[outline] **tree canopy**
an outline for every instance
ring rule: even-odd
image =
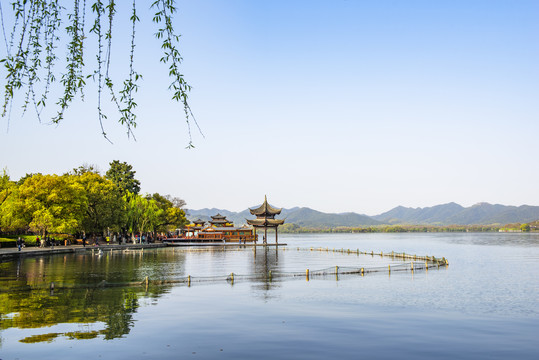
[[[99,235],[109,231],[135,234],[147,232],[167,232],[183,225],[187,222],[183,208],[186,204],[182,199],[156,193],[149,195],[140,195],[140,182],[134,178],[135,173],[129,164],[113,160],[111,169],[121,170],[113,173],[123,175],[114,178],[116,182],[108,176],[103,176],[92,166],[84,165],[64,175],[27,174],[18,181],[12,181],[5,170],[0,178],[0,232],[23,232],[30,231],[43,235],[50,233],[76,234],[82,232]]]
[[[132,165],[130,165],[125,162],[120,163],[120,160],[115,160],[110,163],[110,168],[106,173],[106,177],[116,184],[120,190],[124,193],[128,192],[137,195],[140,191],[140,180],[135,179],[135,175],[136,171],[134,171]]]

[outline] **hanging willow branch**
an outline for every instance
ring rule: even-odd
[[[97,83],[97,115],[103,135],[106,136],[103,123],[107,118],[103,110],[103,90],[107,89],[110,93],[112,102],[116,107],[120,116],[118,120],[126,129],[128,136],[133,136],[133,129],[137,126],[135,110],[137,106],[135,98],[142,75],[135,71],[136,23],[140,21],[137,12],[136,0],[132,0],[132,7],[130,19],[131,38],[127,78],[122,83],[122,88],[117,92],[110,72],[113,31],[117,9],[116,0],[93,0],[88,5],[86,0],[73,0],[68,11],[58,0],[13,0],[11,6],[13,25],[11,33],[7,34],[5,29],[4,14],[5,9],[0,1],[0,11],[6,54],[0,61],[5,69],[4,98],[1,114],[9,120],[11,107],[17,92],[24,92],[23,113],[32,105],[40,122],[42,111],[47,105],[52,85],[58,80],[62,94],[55,103],[58,109],[51,122],[57,124],[64,120],[64,113],[78,96],[84,101],[84,90],[87,78],[91,78]],[[182,59],[178,47],[180,35],[176,34],[173,27],[173,17],[177,11],[174,0],[153,0],[149,8],[155,12],[152,21],[157,25],[156,38],[160,40],[163,53],[160,61],[168,66],[170,81],[168,89],[172,91],[172,99],[182,104],[187,122],[189,138],[188,148],[193,147],[191,135],[191,121],[200,130],[188,103],[188,94],[191,89],[180,70]],[[97,50],[95,67],[89,73],[85,62],[86,28],[87,6],[93,16],[89,31],[90,39],[95,39]],[[57,72],[55,66],[59,60],[57,49],[61,41],[66,43],[65,70]]]

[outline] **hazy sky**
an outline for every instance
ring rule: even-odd
[[[169,100],[167,70],[159,62],[159,44],[151,38],[154,30],[139,0],[139,13],[145,13],[138,28],[135,68],[145,77],[137,96],[138,112],[137,142],[127,138],[111,110],[105,127],[114,145],[101,138],[95,103],[95,85],[89,84],[84,104],[77,100],[59,126],[41,125],[32,111],[23,116],[15,105],[9,125],[6,118],[0,119],[0,167],[6,167],[14,180],[28,172],[63,173],[84,163],[96,164],[104,173],[113,159],[132,163],[142,184],[142,192],[157,192],[185,198],[188,208],[218,207],[238,211],[260,203],[266,193],[271,204],[281,207],[306,206],[325,212],[351,211],[374,215],[398,206],[422,207],[454,201],[467,207],[480,201],[510,205],[539,205],[539,121],[539,1],[431,1],[312,1],[195,0],[178,2],[179,14],[174,25],[182,35],[180,47],[184,61],[182,70],[191,86],[190,104],[206,138],[193,131],[194,150],[184,150],[189,140],[181,106]],[[113,62],[118,85],[126,72],[129,23],[115,27]],[[96,50],[89,47],[87,64],[92,64]],[[119,17],[128,18],[128,8],[121,10]],[[1,46],[0,56],[4,58],[6,49]],[[6,16],[7,1],[1,1]]]

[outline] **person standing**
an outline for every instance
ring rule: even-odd
[[[19,236],[16,242],[16,243],[18,247],[18,251],[21,251],[22,249],[22,240],[20,236]]]

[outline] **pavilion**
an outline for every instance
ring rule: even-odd
[[[267,200],[267,196],[265,196],[264,203],[259,207],[255,209],[249,209],[250,213],[256,216],[256,219],[250,220],[246,219],[247,223],[255,228],[264,228],[264,237],[263,242],[266,246],[267,242],[267,228],[275,228],[275,240],[278,245],[278,232],[277,230],[278,226],[283,224],[285,220],[275,219],[275,215],[279,215],[283,208],[275,208],[268,204]],[[256,236],[256,230],[255,232],[255,238]]]
[[[227,219],[226,218],[226,217],[218,213],[217,215],[213,216],[211,216],[212,220],[209,221],[211,225],[211,226],[218,227],[227,227],[233,226],[233,223]]]

